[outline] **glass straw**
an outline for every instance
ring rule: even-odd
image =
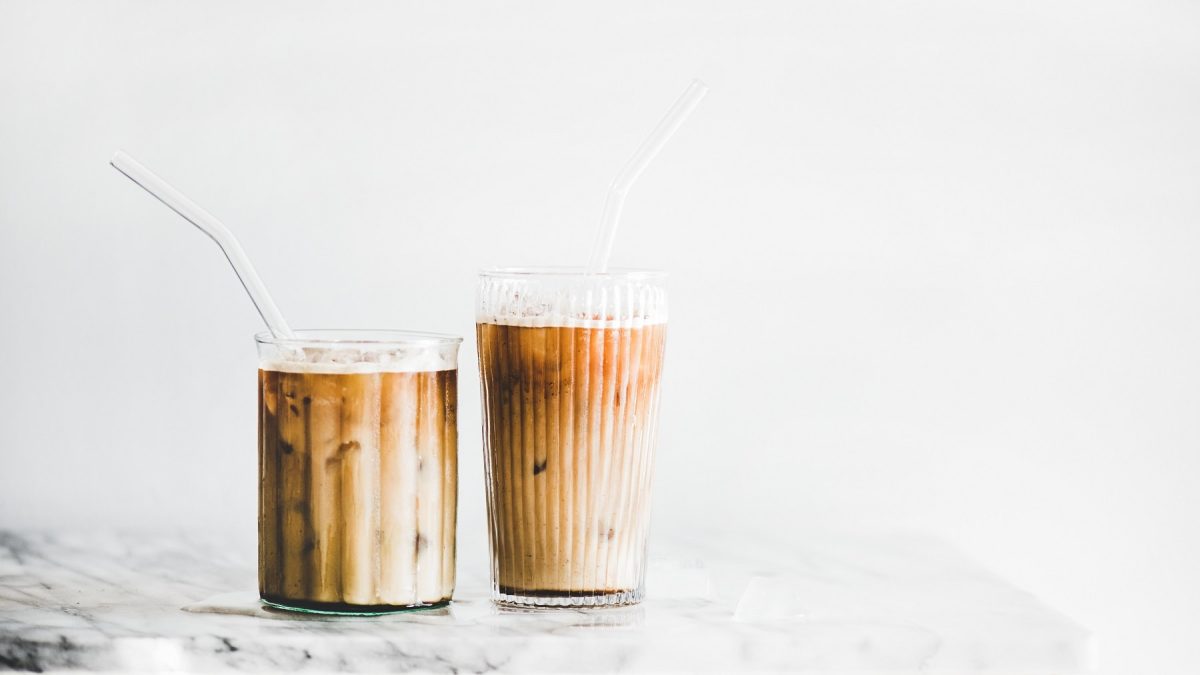
[[[613,180],[605,199],[598,231],[587,267],[588,274],[601,274],[606,272],[624,200],[631,186],[684,122],[707,92],[709,87],[698,79],[694,79],[632,156]]]
[[[277,338],[292,338],[293,334],[283,316],[233,233],[215,217],[124,152],[118,151],[110,161],[111,165],[179,215],[213,239],[224,253],[271,333]]]

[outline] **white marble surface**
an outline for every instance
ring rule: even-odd
[[[586,611],[519,611],[499,609],[486,599],[486,578],[461,560],[458,592],[451,607],[373,618],[302,616],[263,608],[256,602],[253,547],[208,537],[0,532],[0,669],[53,671],[81,669],[121,672],[303,671],[476,672],[720,672],[1071,673],[1090,668],[1093,639],[1080,626],[977,566],[938,540],[912,536],[812,535],[790,546],[710,536],[689,541],[654,541],[647,602],[637,607]]]

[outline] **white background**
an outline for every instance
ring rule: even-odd
[[[631,193],[613,262],[672,272],[672,325],[656,491],[656,529],[732,527],[760,531],[816,525],[915,529],[939,534],[1096,632],[1106,673],[1171,672],[1197,668],[1200,624],[1200,348],[1200,6],[1185,2],[879,2],[489,3],[485,4],[0,2],[0,527],[216,528],[254,537],[256,314],[213,243],[106,165],[122,147],[233,226],[294,327],[409,327],[473,335],[474,271],[489,264],[582,264],[608,181],[690,77],[704,78],[713,91]],[[474,347],[469,337],[461,356],[462,547],[480,552],[485,539]]]

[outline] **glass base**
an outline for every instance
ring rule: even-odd
[[[502,606],[521,607],[564,608],[613,607],[633,605],[642,602],[644,595],[644,588],[613,591],[568,591],[546,590],[525,590],[500,586],[493,591],[493,601]]]
[[[312,614],[344,616],[374,616],[438,608],[443,607],[449,604],[449,597],[434,603],[427,603],[412,605],[358,605],[343,603],[299,600],[260,596],[261,602],[269,607],[294,612]]]

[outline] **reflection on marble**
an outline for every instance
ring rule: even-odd
[[[197,536],[161,537],[0,532],[0,669],[134,672],[303,671],[482,672],[755,672],[1018,673],[1072,673],[1090,668],[1092,641],[1086,630],[968,561],[938,540],[905,536],[809,536],[792,545],[711,537],[690,541],[654,541],[646,602],[636,607],[586,610],[513,610],[498,608],[486,599],[486,579],[462,562],[456,600],[446,608],[367,618],[300,615],[267,608],[257,602],[253,548]]]

